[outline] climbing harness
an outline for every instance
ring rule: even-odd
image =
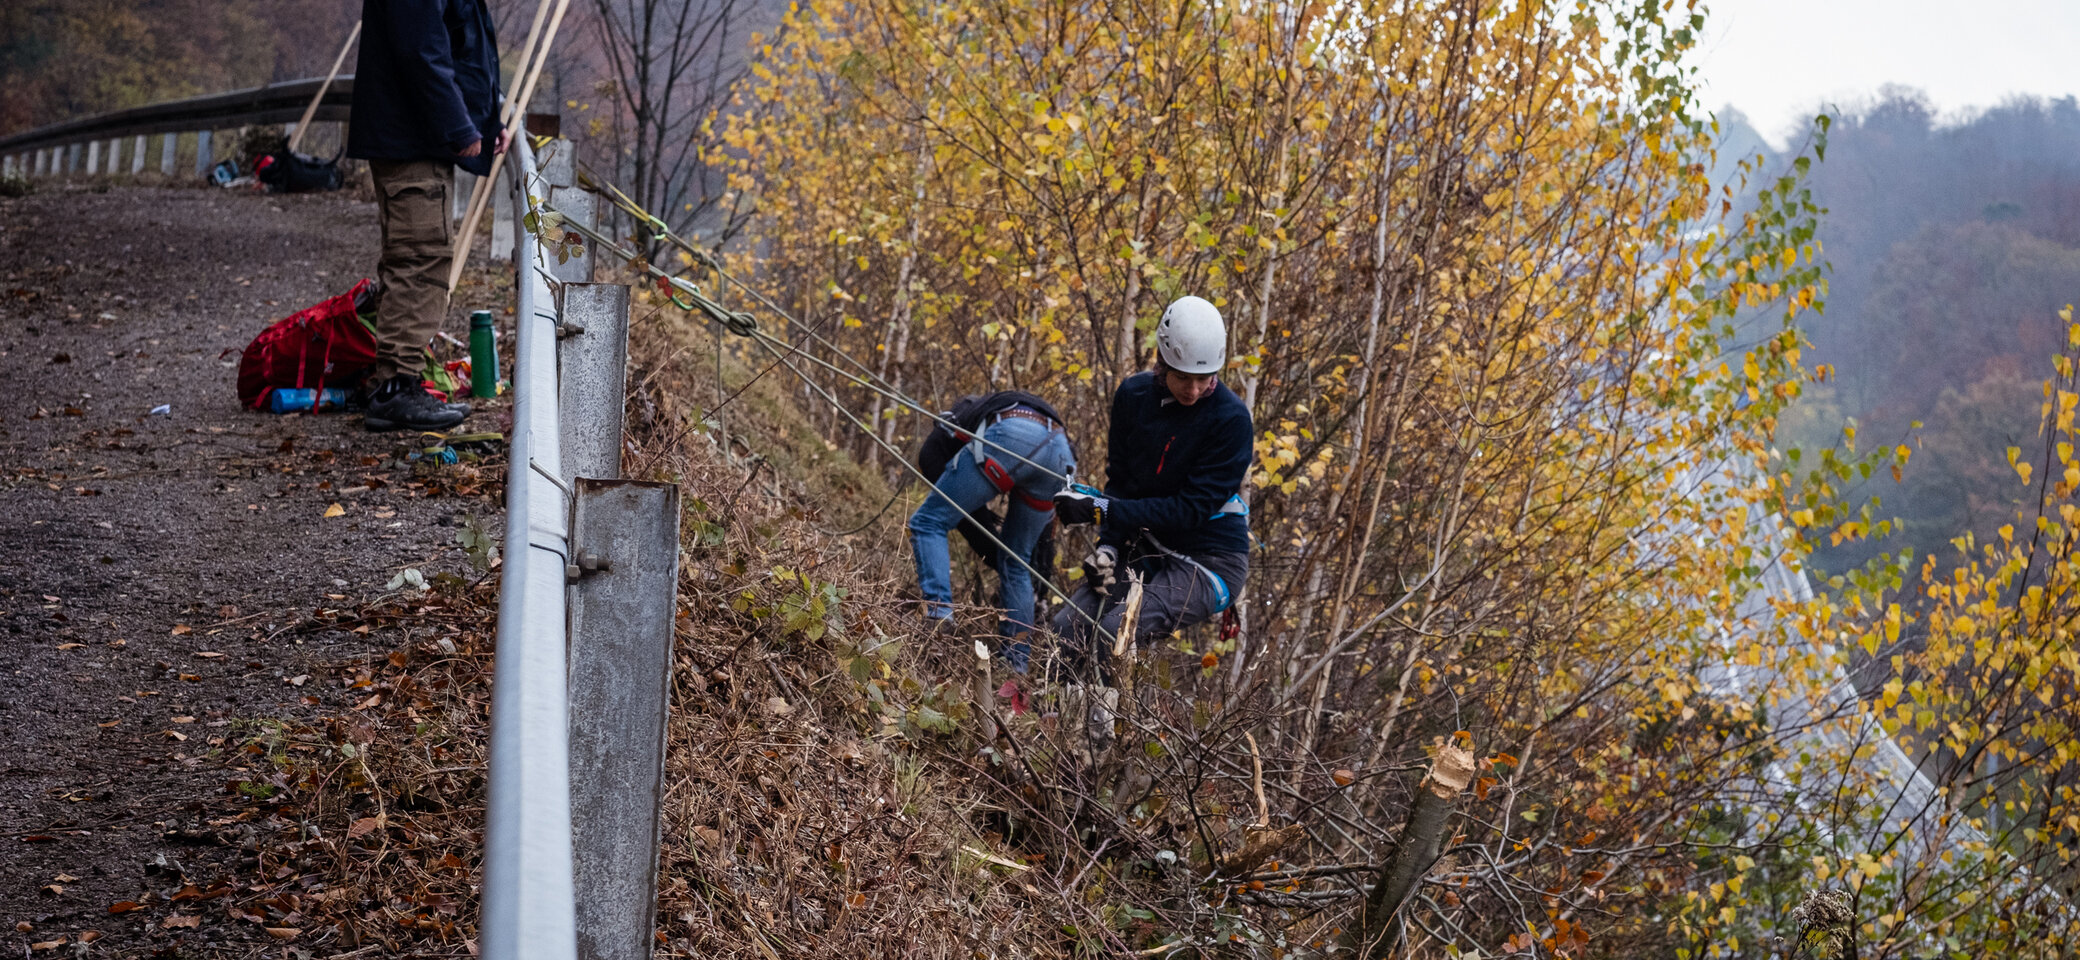
[[[1224,580],[1217,574],[1193,558],[1177,552],[1164,545],[1151,534],[1144,530],[1141,534],[1142,539],[1162,555],[1189,565],[1199,571],[1209,583],[1214,592],[1217,602],[1214,613],[1223,613],[1230,608],[1233,598]],[[1224,514],[1216,512],[1215,518]]]
[[[999,493],[1014,496],[1031,509],[1044,513],[1050,513],[1055,509],[1052,500],[1034,497],[1021,488],[1017,487],[1015,479],[999,461],[988,455],[982,445],[982,438],[977,435],[972,437],[968,450],[972,459],[986,478]],[[1028,456],[1034,454],[1052,438],[1052,433],[1028,451]]]

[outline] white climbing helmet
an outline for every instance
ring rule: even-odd
[[[1206,300],[1195,296],[1184,296],[1172,302],[1165,310],[1156,328],[1156,338],[1159,355],[1167,366],[1182,373],[1198,375],[1218,372],[1225,363],[1226,336],[1225,325],[1218,308]]]

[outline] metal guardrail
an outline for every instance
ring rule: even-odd
[[[678,487],[620,477],[630,289],[620,284],[590,283],[590,258],[553,255],[532,230],[515,235],[516,338],[513,427],[509,442],[504,562],[496,646],[479,944],[483,958],[648,960],[651,953],[679,550]],[[541,157],[523,136],[513,146],[512,210],[523,213],[553,199],[562,216],[591,219],[591,197],[576,188],[570,142],[549,140]]]
[[[130,158],[130,172],[144,171],[147,136],[162,135],[159,172],[174,175],[175,139],[184,132],[198,133],[196,170],[199,175],[211,167],[210,133],[214,130],[253,124],[297,122],[325,80],[315,77],[229,92],[156,103],[45,126],[0,138],[0,173],[24,176],[51,176],[78,172],[101,173],[102,143],[108,143],[106,172],[114,172],[122,141],[135,138],[136,144]],[[336,122],[349,118],[354,76],[344,74],[333,81],[313,117],[313,121]]]
[[[565,674],[565,569],[572,557],[566,483],[561,478],[556,349],[559,309],[543,269],[553,261],[533,232],[516,232],[516,363],[512,380],[514,404],[506,490],[505,545],[497,630],[479,945],[482,957],[575,958],[574,894],[568,747],[569,718]],[[513,186],[516,211],[541,181],[534,152],[523,137],[516,140]]]

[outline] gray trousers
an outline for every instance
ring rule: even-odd
[[[1220,577],[1232,598],[1240,594],[1248,573],[1247,553],[1196,556],[1197,566],[1176,557],[1159,554],[1142,556],[1123,566],[1141,573],[1144,590],[1133,641],[1143,649],[1173,632],[1211,619],[1222,611],[1218,592],[1207,577],[1207,570]],[[1094,665],[1109,677],[1110,642],[1105,636],[1116,636],[1124,613],[1127,580],[1123,569],[1109,599],[1097,593],[1087,580],[1072,593],[1069,604],[1057,612],[1052,626],[1061,643],[1060,663],[1070,676],[1089,680]],[[1091,619],[1101,622],[1106,634],[1094,636]]]

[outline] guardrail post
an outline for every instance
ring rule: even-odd
[[[81,158],[83,150],[82,145],[78,143],[68,144],[67,153],[66,174],[69,176],[79,173]]]
[[[679,515],[677,485],[621,480],[630,290],[626,285],[571,282],[563,286],[563,337],[558,344],[562,469],[573,481],[577,503],[572,545],[570,617],[571,777],[577,936],[580,960],[646,960],[651,957],[677,575]]]
[[[169,132],[162,135],[162,144],[160,170],[163,175],[171,179],[175,172],[178,133]]]
[[[121,151],[122,137],[115,137],[110,139],[108,147],[107,160],[104,168],[104,172],[111,175],[120,172],[121,162]]]
[[[511,261],[515,239],[514,232],[513,198],[511,189],[494,189],[492,203],[493,209],[492,230],[489,256],[492,261]]]
[[[197,177],[208,178],[213,165],[212,158],[212,131],[208,130],[197,131],[197,147],[195,172]]]
[[[572,546],[579,560],[571,612],[571,769],[577,940],[579,960],[649,960],[653,951],[658,862],[679,553],[679,505],[677,484],[580,478],[573,481],[577,502]]]
[[[576,186],[573,157],[574,147],[569,140],[557,139],[542,154],[541,165],[542,177],[550,184],[546,196],[541,198],[567,218],[578,221],[589,227],[595,226],[597,222],[593,193]],[[583,283],[592,281],[592,258],[585,244],[569,247],[570,256],[564,263],[550,265],[549,270],[558,281]]]
[[[562,311],[564,338],[558,342],[559,406],[561,413],[561,466],[565,477],[620,478],[630,291],[624,284],[569,283],[564,286]]]
[[[458,230],[460,227],[460,221],[466,216],[469,203],[477,176],[469,172],[457,169],[454,174],[454,185],[451,194],[451,220],[456,221]]]
[[[97,140],[87,142],[86,173],[89,176],[97,175],[98,171],[101,143]]]
[[[134,175],[143,173],[145,165],[145,156],[147,149],[147,137],[140,134],[135,137],[130,172]]]

